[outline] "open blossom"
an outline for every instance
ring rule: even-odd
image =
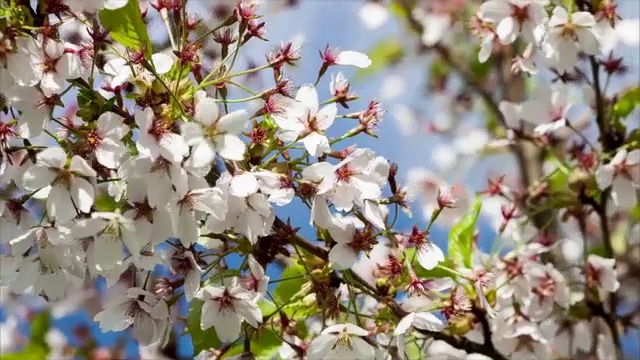
[[[371,65],[371,61],[367,55],[356,51],[341,51],[338,49],[333,49],[327,46],[325,50],[321,55],[323,61],[325,66],[340,65],[348,65],[355,66],[359,68],[366,68]]]
[[[377,161],[373,153],[370,149],[357,149],[355,152],[348,156],[342,161],[336,165],[331,166],[321,163],[317,163],[309,167],[307,172],[317,171],[322,178],[322,182],[318,185],[317,194],[320,195],[327,194],[337,210],[346,211],[350,210],[353,206],[354,202],[357,203],[367,200],[374,200],[379,198],[381,194],[381,180],[386,177],[384,173],[384,167],[371,167]],[[388,166],[386,170],[388,174]]]
[[[49,186],[47,202],[47,213],[50,218],[62,223],[69,221],[77,215],[76,208],[83,213],[89,213],[94,201],[94,187],[87,179],[95,177],[97,172],[83,159],[75,154],[69,162],[66,154],[62,148],[48,148],[37,155],[37,164],[25,172],[22,179],[23,187],[31,191],[36,191]]]
[[[628,152],[625,148],[618,151],[608,164],[601,164],[596,171],[596,179],[600,189],[604,190],[611,186],[611,195],[615,204],[619,207],[629,209],[634,207],[637,203],[636,187],[640,187],[640,150],[638,149]]]
[[[548,317],[552,312],[555,305],[565,308],[569,307],[570,299],[570,291],[565,278],[551,263],[546,266],[540,265],[529,268],[532,284],[532,291],[529,297],[524,301],[523,308],[523,312],[530,317],[531,320],[542,320]]]
[[[569,15],[566,9],[561,6],[557,6],[554,10],[551,18],[548,24],[549,29],[544,41],[544,50],[547,58],[562,72],[572,69],[578,63],[578,53],[581,51],[591,55],[598,55],[601,51],[601,46],[595,30],[596,21],[593,15],[588,12],[575,12]]]
[[[406,355],[405,344],[406,336],[413,328],[431,331],[442,331],[445,327],[444,322],[431,313],[425,312],[411,312],[400,320],[394,331],[394,336],[396,336],[396,342],[398,349],[398,354],[401,359],[405,359]]]
[[[21,37],[16,40],[17,43],[18,53],[9,56],[7,65],[17,85],[27,87],[33,87],[39,83],[42,91],[47,96],[62,93],[66,80],[74,79],[80,77],[82,73],[80,60],[78,56],[70,53],[65,53],[65,45],[61,42],[45,38],[41,36],[37,39],[26,37]]]
[[[123,331],[132,325],[137,340],[143,345],[147,345],[163,339],[168,333],[169,329],[169,312],[167,303],[155,295],[141,288],[137,287],[127,288],[121,285],[112,288],[109,292],[108,297],[104,305],[104,310],[95,315],[94,320],[98,322],[102,331]]]
[[[333,123],[337,114],[337,107],[335,103],[329,104],[320,109],[317,91],[313,85],[305,85],[300,88],[296,95],[295,101],[276,95],[283,103],[287,104],[288,110],[282,114],[278,114],[274,116],[274,120],[283,131],[281,135],[281,139],[288,142],[295,141],[301,141],[309,153],[313,156],[317,157],[331,150],[330,145],[325,132]]]
[[[599,290],[601,299],[608,293],[614,293],[619,289],[620,285],[619,281],[617,279],[615,268],[615,259],[607,259],[594,254],[590,254],[587,260],[587,264],[585,266],[584,274],[586,278],[587,285],[592,286]]]
[[[97,161],[102,165],[111,169],[116,169],[120,164],[122,159],[127,151],[126,147],[121,140],[129,131],[129,127],[123,123],[123,118],[115,113],[109,112],[105,112],[98,118],[96,129],[91,131],[87,136],[87,144],[90,149],[94,150]]]
[[[107,76],[106,84],[105,88],[111,91],[119,91],[126,82],[134,82],[139,86],[150,86],[155,76],[140,63],[129,61],[123,58],[118,57],[108,61],[104,67],[104,71]],[[156,74],[161,75],[166,74],[172,67],[174,60],[171,56],[161,53],[156,53],[151,56],[149,65],[153,67]],[[108,91],[101,89],[103,95],[108,96]]]
[[[150,157],[153,161],[159,157],[174,163],[181,161],[184,156],[188,153],[188,148],[182,136],[172,131],[173,125],[171,120],[163,118],[157,118],[151,108],[147,107],[142,111],[136,113],[135,118],[136,125],[138,125],[140,132],[139,136],[136,142],[137,149],[143,156]]]
[[[350,269],[355,263],[358,255],[360,251],[370,252],[377,241],[370,228],[356,229],[355,219],[343,218],[335,218],[332,226],[328,230],[336,244],[329,253],[329,259],[335,268],[339,270]]]
[[[19,134],[24,138],[34,138],[42,134],[51,116],[51,112],[55,104],[55,97],[47,97],[41,91],[34,87],[16,87],[18,86],[9,89],[6,93],[7,99],[7,103],[18,110],[22,112],[19,121]]]
[[[524,120],[536,126],[534,129],[534,135],[541,136],[547,134],[560,135],[562,130],[566,128],[569,124],[567,117],[567,112],[571,109],[573,104],[569,102],[568,95],[568,88],[563,86],[558,86],[553,89],[539,83],[534,93],[533,99],[527,101],[522,104],[522,116]]]
[[[540,39],[544,31],[542,27],[547,19],[547,15],[544,6],[548,4],[548,0],[490,0],[482,4],[479,10],[478,15],[480,19],[497,24],[496,33],[503,44],[512,44],[520,33],[529,43],[537,43]]]
[[[339,324],[330,326],[323,330],[321,334],[312,341],[307,352],[308,360],[351,359],[374,359],[374,348],[361,337],[369,336],[367,331],[355,325],[347,323],[348,324]]]
[[[246,110],[239,110],[220,116],[218,104],[211,98],[205,96],[204,91],[196,95],[194,121],[183,125],[182,130],[187,145],[192,146],[190,161],[193,166],[200,167],[211,164],[217,154],[228,160],[242,160],[247,147],[238,135],[247,126],[249,115]]]
[[[224,342],[234,341],[240,334],[241,324],[244,320],[256,329],[262,321],[262,315],[251,293],[247,290],[237,285],[234,280],[224,286],[217,286],[209,285],[199,290],[195,297],[203,301],[202,314],[200,325],[203,331],[213,326],[219,339]]]

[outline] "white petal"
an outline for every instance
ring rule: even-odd
[[[239,175],[234,176],[231,182],[229,190],[232,195],[240,197],[246,197],[258,191],[259,187],[256,177],[250,173],[244,173]]]
[[[313,202],[311,210],[311,217],[310,224],[314,223],[319,227],[323,229],[328,229],[333,225],[331,213],[325,199],[319,196],[316,196]]]
[[[161,53],[157,53],[152,55],[152,62],[154,66],[156,72],[161,75],[167,73],[171,68],[173,64],[173,58],[167,54]]]
[[[298,91],[296,95],[296,100],[302,103],[311,114],[311,115],[315,115],[318,111],[319,105],[317,92],[314,86],[310,85],[303,85]]]
[[[611,185],[615,172],[615,167],[610,164],[606,164],[600,166],[596,171],[596,180],[598,185],[601,190],[605,189]]]
[[[339,65],[351,65],[355,66],[359,68],[366,68],[370,66],[372,62],[366,54],[360,52],[354,51],[342,51],[338,56],[336,63]]]
[[[158,143],[160,154],[163,158],[172,162],[178,162],[182,160],[183,156],[188,150],[188,148],[183,139],[180,135],[173,133],[169,133],[162,136]]]
[[[375,226],[380,229],[387,229],[384,221],[384,217],[381,210],[379,205],[372,201],[366,200],[364,203],[364,209],[363,214],[365,218],[369,221]]]
[[[513,17],[507,17],[501,21],[498,25],[496,31],[500,39],[503,44],[509,44],[513,43],[516,39],[518,34],[518,29],[514,21]]]
[[[477,14],[482,20],[498,23],[503,19],[511,14],[511,10],[508,2],[501,0],[491,0],[483,3],[480,7]]]
[[[27,169],[23,175],[22,180],[22,185],[26,190],[33,191],[37,190],[49,185],[56,179],[57,173],[44,166],[32,166],[31,168]]]
[[[329,142],[326,136],[318,134],[317,132],[312,132],[304,138],[302,140],[305,148],[311,156],[318,157],[325,153],[330,151],[330,147]]]
[[[413,325],[417,328],[432,331],[440,331],[444,329],[444,325],[443,321],[430,313],[422,312],[417,314]]]
[[[50,147],[41,152],[37,156],[37,163],[44,166],[60,169],[64,167],[67,159],[67,156],[63,149],[58,147]]]
[[[216,332],[219,338],[223,342],[229,342],[237,339],[240,334],[241,326],[241,321],[238,315],[230,311],[222,310],[217,316],[215,325]]]
[[[417,253],[418,261],[421,266],[427,270],[430,270],[436,267],[440,262],[444,261],[444,255],[441,249],[434,244],[429,244],[431,245],[421,246],[418,250],[418,255]]]
[[[89,213],[94,202],[94,198],[95,194],[94,188],[88,181],[84,179],[79,177],[75,177],[72,182],[69,192],[75,204],[79,210],[85,213]]]
[[[76,216],[76,212],[73,203],[72,203],[70,194],[68,190],[60,186],[53,186],[47,199],[47,212],[49,217],[54,219],[61,224],[71,220]]]
[[[185,277],[184,287],[184,291],[185,297],[187,301],[191,301],[198,290],[200,286],[200,274],[198,270],[193,269],[188,271]]]
[[[88,162],[79,156],[74,155],[71,160],[69,168],[72,171],[84,176],[93,177],[97,175],[96,171],[87,163]]]
[[[357,258],[357,254],[352,248],[345,244],[336,244],[329,253],[329,260],[333,265],[336,270],[343,270],[351,268],[355,263]]]
[[[334,169],[333,165],[327,162],[319,162],[307,167],[303,169],[302,174],[304,178],[314,182],[319,182],[332,173]]]
[[[217,128],[227,133],[233,134],[237,134],[243,131],[247,124],[249,119],[249,115],[246,110],[238,110],[225,115],[220,118],[217,124]]]
[[[308,360],[318,360],[327,359],[327,355],[329,355],[333,346],[334,346],[337,340],[336,335],[328,334],[322,334],[313,339],[308,349],[307,354]]]
[[[211,164],[214,159],[216,154],[213,145],[209,140],[202,139],[192,147],[190,161],[191,159],[191,164],[195,167],[202,167]]]
[[[322,108],[317,114],[316,117],[317,125],[318,129],[322,130],[326,130],[332,125],[334,121],[338,111],[336,103],[331,103]]]
[[[637,194],[632,182],[628,179],[622,176],[618,176],[613,180],[612,187],[612,196],[615,203],[620,207],[626,209],[630,209],[636,206],[637,202]]]
[[[216,102],[212,98],[206,97],[201,99],[197,102],[194,117],[200,123],[208,126],[213,124],[214,122],[218,120],[219,114],[219,108]]]
[[[246,146],[242,140],[238,136],[230,134],[225,134],[218,136],[216,136],[214,140],[220,156],[226,159],[231,160],[240,161],[244,158],[244,154],[246,150]]]

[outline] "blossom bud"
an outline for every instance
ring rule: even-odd
[[[456,203],[459,199],[453,194],[454,188],[448,186],[444,186],[439,188],[437,196],[437,201],[438,205],[441,209],[444,208],[454,208]]]

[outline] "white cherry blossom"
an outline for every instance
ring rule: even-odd
[[[209,285],[199,290],[195,297],[204,302],[202,309],[202,315],[200,325],[203,331],[213,326],[220,340],[224,342],[234,341],[240,334],[241,324],[244,320],[256,329],[262,321],[262,315],[258,307],[255,302],[253,295],[247,290],[232,282],[223,286],[217,286]]]
[[[87,180],[96,176],[96,171],[83,159],[75,154],[69,162],[66,154],[62,148],[48,148],[37,154],[37,164],[25,172],[22,179],[23,188],[34,191],[49,187],[47,202],[47,213],[50,218],[62,223],[66,222],[74,218],[78,212],[89,213],[94,201],[94,186]]]
[[[337,107],[335,103],[330,103],[319,110],[319,103],[317,91],[313,85],[305,85],[300,88],[296,95],[295,101],[281,96],[276,96],[278,100],[285,104],[288,110],[282,114],[275,115],[274,120],[278,126],[282,129],[281,139],[288,142],[297,141],[301,141],[308,152],[313,156],[317,157],[331,150],[330,145],[325,132],[333,123],[337,114]]]
[[[353,324],[348,323],[346,324],[339,324],[330,326],[323,330],[321,334],[312,341],[307,352],[308,360],[351,359],[373,360],[375,356],[373,347],[361,338],[369,335],[367,331]]]
[[[599,188],[603,191],[611,186],[611,195],[615,204],[622,208],[629,209],[635,207],[637,203],[636,187],[640,187],[640,149],[629,151],[623,149],[618,151],[608,164],[601,164],[596,171],[596,178]]]

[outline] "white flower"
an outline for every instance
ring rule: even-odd
[[[483,20],[497,24],[496,32],[503,44],[512,44],[520,33],[529,43],[538,43],[543,32],[542,27],[547,18],[546,12],[544,6],[548,4],[548,0],[491,0],[482,4],[478,13],[478,17]]]
[[[247,124],[249,116],[246,110],[238,110],[220,117],[219,108],[214,99],[204,96],[204,92],[196,95],[194,121],[183,125],[182,129],[187,145],[192,146],[190,162],[195,168],[211,164],[217,153],[224,159],[238,161],[243,159],[247,147],[237,135],[243,131]]]
[[[204,219],[204,216],[198,216],[197,211],[213,216],[218,219],[224,219],[228,208],[222,190],[218,188],[200,188],[195,190],[186,191],[186,189],[176,189],[179,191],[176,195],[176,201],[171,208],[172,218],[174,221],[174,228],[175,234],[180,240],[182,244],[186,247],[197,241],[200,235],[199,230],[199,218]]]
[[[279,206],[284,206],[290,203],[293,199],[295,195],[295,191],[293,187],[293,181],[289,176],[268,171],[262,171],[254,173],[257,178],[259,186],[262,193],[269,195],[269,201]]]
[[[224,342],[234,341],[240,335],[241,323],[245,321],[256,329],[262,321],[262,315],[260,310],[256,304],[253,296],[250,292],[232,282],[224,287],[209,285],[199,290],[195,297],[205,302],[202,308],[202,314],[200,326],[204,330],[213,326],[219,339]]]
[[[325,132],[333,123],[337,114],[337,105],[334,103],[329,104],[319,110],[319,104],[317,90],[311,85],[305,85],[300,88],[296,95],[295,102],[291,99],[281,96],[276,96],[277,100],[287,105],[288,110],[282,114],[274,114],[274,121],[284,131],[280,136],[283,141],[301,141],[310,155],[317,157],[325,153],[330,151],[330,146],[327,138]]]
[[[329,252],[329,259],[335,269],[340,270],[350,269],[355,264],[359,251],[372,246],[370,234],[365,233],[368,230],[362,230],[356,229],[355,223],[348,218],[334,218],[333,225],[328,228],[332,238],[336,243]]]
[[[439,319],[431,313],[425,312],[411,312],[400,320],[394,331],[394,336],[396,336],[396,342],[398,349],[398,354],[402,360],[405,358],[405,337],[407,333],[411,331],[413,327],[424,330],[433,331],[439,331],[443,330],[445,326],[442,320]]]
[[[250,270],[250,276],[243,278],[243,286],[249,290],[254,292],[256,301],[260,300],[266,294],[270,278],[270,277],[266,275],[264,269],[257,261],[253,255],[249,254],[248,258],[248,262]]]
[[[136,85],[143,88],[138,90],[144,94],[144,86],[149,86],[156,77],[141,64],[136,64],[123,58],[115,58],[108,61],[103,68],[108,78],[106,88],[112,91],[119,89],[127,82],[135,80]],[[162,75],[168,72],[172,67],[174,60],[171,56],[163,53],[157,53],[152,55],[150,62],[158,75]],[[109,93],[101,89],[100,91],[103,96],[107,97]]]
[[[64,52],[65,48],[63,43],[40,36],[37,40],[30,37],[19,37],[16,41],[18,52],[12,55],[7,57],[7,66],[15,81],[18,86],[28,87],[32,87],[40,83],[40,88],[46,96],[62,93],[66,80],[78,78],[82,75],[81,65],[79,57],[73,54]]]
[[[389,13],[385,6],[381,4],[373,2],[365,2],[360,8],[358,12],[358,16],[360,20],[363,24],[368,30],[374,30],[379,28],[384,25],[387,21],[389,17]]]
[[[509,332],[499,337],[493,336],[494,343],[499,351],[510,355],[509,358],[514,359],[532,360],[539,359],[547,359],[551,357],[548,348],[548,341],[540,333],[537,324],[528,323],[524,323],[515,327],[512,332]]]
[[[339,324],[330,326],[323,330],[321,334],[312,341],[307,351],[308,360],[317,360],[326,359],[324,360],[352,359],[373,360],[375,356],[373,347],[360,337],[369,336],[367,331],[355,325],[347,323],[348,324]]]
[[[551,19],[548,24],[549,28],[544,43],[544,50],[547,58],[553,62],[560,72],[564,72],[570,70],[577,64],[578,58],[578,53],[581,51],[591,55],[597,55],[601,53],[601,46],[597,37],[595,28],[596,24],[596,20],[592,14],[588,12],[575,12],[569,15],[564,7],[558,6],[554,9]]]
[[[171,131],[173,125],[170,119],[157,119],[151,108],[147,107],[142,111],[135,113],[135,122],[139,129],[139,136],[136,142],[136,146],[141,155],[155,160],[159,157],[163,157],[164,159],[174,163],[182,161],[183,156],[188,155],[188,148],[182,136]]]
[[[539,321],[548,317],[552,312],[555,305],[565,308],[569,307],[570,299],[570,291],[564,276],[550,264],[546,266],[541,266],[530,267],[528,270],[532,284],[532,291],[528,298],[524,299],[522,309],[525,314],[529,316],[532,321]]]
[[[596,171],[596,179],[600,189],[604,190],[611,186],[611,194],[615,204],[621,208],[630,209],[636,206],[637,202],[636,187],[640,186],[640,150],[638,149],[627,152],[626,148],[618,151],[614,157],[609,163],[600,165]]]
[[[223,219],[212,216],[208,216],[206,223],[207,228],[214,233],[221,233],[228,229],[234,228],[247,237],[252,244],[256,243],[259,236],[265,236],[269,234],[275,217],[273,213],[272,208],[264,194],[254,192],[246,197],[233,196],[230,190],[231,184],[234,179],[227,171],[221,175],[215,186],[219,188],[223,191],[225,201],[228,206],[228,210]],[[242,191],[242,185],[245,182],[236,180],[236,191]],[[251,173],[244,173],[250,175],[241,179],[252,181],[250,179],[256,180]]]
[[[412,15],[417,21],[421,23],[423,30],[421,37],[422,43],[427,46],[432,46],[441,41],[446,37],[451,25],[451,18],[446,15],[431,13],[426,12],[420,8],[415,8],[412,13]]]
[[[72,234],[79,239],[89,237],[94,237],[93,250],[93,264],[90,264],[99,271],[108,270],[114,267],[123,257],[122,247],[123,243],[133,258],[139,258],[141,249],[148,243],[148,238],[137,238],[133,226],[133,222],[119,214],[103,212],[93,212],[90,219],[84,219],[78,220],[72,230]]]
[[[169,330],[169,310],[166,302],[155,295],[139,287],[135,287],[127,288],[123,286],[116,286],[110,290],[109,296],[104,305],[104,310],[95,315],[93,320],[99,322],[102,332],[111,331],[120,332],[133,325],[135,338],[143,345],[148,345],[164,338]]]
[[[381,194],[380,178],[384,177],[384,168],[370,167],[371,161],[377,161],[373,153],[370,149],[357,149],[342,161],[336,165],[329,167],[320,163],[313,164],[305,170],[310,177],[310,173],[316,172],[323,178],[321,183],[318,186],[317,195],[327,195],[338,211],[348,211],[352,209],[354,202],[359,203],[365,200],[375,200],[379,198]]]
[[[63,223],[73,219],[76,215],[76,209],[84,213],[89,213],[94,201],[94,186],[84,178],[96,177],[96,173],[84,159],[75,154],[68,163],[67,156],[62,148],[48,148],[37,155],[37,164],[26,171],[23,176],[22,183],[24,188],[31,191],[35,191],[50,186],[50,190],[47,200],[47,215],[58,222]]]
[[[568,88],[561,86],[550,88],[545,85],[539,84],[534,93],[533,99],[522,103],[522,116],[524,120],[536,126],[534,129],[534,135],[539,136],[549,133],[556,135],[567,135],[560,132],[568,126],[567,114],[572,106],[568,98]]]
[[[173,217],[166,203],[156,206],[152,206],[147,196],[146,182],[142,179],[138,178],[132,178],[127,180],[126,187],[126,200],[132,208],[124,212],[123,216],[132,222],[135,235],[139,239],[147,239],[153,245],[163,242],[169,238],[175,236],[173,224]]]
[[[66,1],[72,12],[81,13],[85,12],[90,13],[94,13],[102,8],[110,10],[115,10],[123,7],[127,5],[128,0],[68,0]]]
[[[195,295],[200,288],[200,282],[202,270],[195,260],[193,250],[181,247],[180,247],[178,248],[172,248],[170,253],[166,255],[169,261],[170,269],[173,274],[178,274],[184,276],[184,293],[187,301],[192,301]]]
[[[34,87],[14,87],[7,91],[7,103],[18,110],[22,112],[19,121],[19,132],[22,137],[27,138],[33,138],[41,135],[51,117],[51,112],[54,106],[51,98],[47,98],[41,91]]]
[[[123,123],[123,118],[112,112],[105,112],[97,119],[97,128],[87,135],[87,142],[89,146],[94,149],[96,158],[99,163],[104,166],[111,169],[118,169],[122,159],[127,152],[126,146],[122,143],[121,139],[130,131],[129,127]]]
[[[591,253],[588,257],[585,272],[588,284],[595,287],[599,290],[601,299],[608,293],[614,293],[619,289],[620,285],[619,281],[617,279],[615,268],[615,259],[607,259]]]

